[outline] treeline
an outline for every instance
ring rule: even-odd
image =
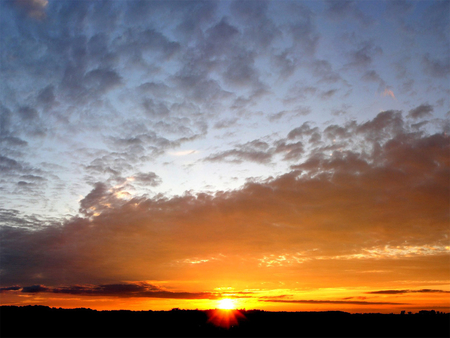
[[[201,336],[218,337],[222,336],[261,337],[299,336],[304,337],[450,337],[450,314],[438,313],[430,311],[407,315],[381,314],[351,314],[344,312],[272,312],[253,310],[244,310],[225,312],[218,310],[183,310],[175,309],[171,311],[99,311],[88,309],[60,309],[41,306],[0,306],[0,337],[142,337]]]

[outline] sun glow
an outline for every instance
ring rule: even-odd
[[[235,308],[235,301],[231,299],[226,298],[224,299],[219,300],[218,307],[219,309],[226,310],[230,310]]]

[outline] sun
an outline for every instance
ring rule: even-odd
[[[235,308],[235,301],[231,299],[226,298],[224,299],[219,300],[218,304],[218,308],[224,310],[231,310]]]

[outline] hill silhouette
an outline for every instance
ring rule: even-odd
[[[170,311],[98,311],[84,308],[70,309],[52,308],[44,306],[0,306],[1,328],[0,333],[1,337],[128,337],[213,336],[286,337],[291,336],[316,337],[450,337],[450,314],[438,313],[434,311],[422,311],[418,314],[352,314],[337,311],[329,312],[271,312],[256,310],[184,310],[174,309]]]

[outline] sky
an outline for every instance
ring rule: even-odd
[[[39,304],[58,307],[88,307],[97,309],[166,310],[173,308],[212,309],[227,297],[237,308],[294,311],[400,312],[427,309],[450,312],[450,1],[85,1],[17,0],[0,2],[0,304],[5,305]]]

